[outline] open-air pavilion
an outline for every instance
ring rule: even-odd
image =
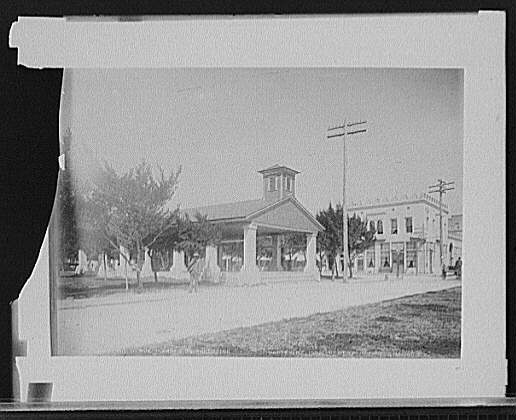
[[[211,271],[222,272],[227,282],[252,283],[262,280],[266,281],[296,279],[319,279],[319,272],[316,265],[316,243],[317,233],[324,229],[315,218],[295,197],[295,176],[299,173],[285,166],[276,165],[259,172],[263,175],[263,197],[259,199],[214,205],[185,210],[185,213],[192,217],[199,213],[207,217],[210,222],[218,224],[222,234],[221,243],[216,247],[207,247],[206,252],[206,263]]]

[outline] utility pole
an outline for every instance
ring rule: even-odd
[[[447,182],[441,179],[438,179],[438,183],[435,185],[429,186],[429,193],[431,194],[435,193],[439,193],[439,212],[440,234],[440,267],[442,270],[443,264],[443,238],[442,205],[443,195],[448,191],[455,189],[455,181]]]
[[[342,138],[343,151],[342,149],[343,157],[343,167],[342,178],[343,178],[342,193],[343,229],[343,248],[344,266],[342,271],[343,273],[343,282],[346,282],[348,277],[349,260],[348,237],[348,229],[346,205],[346,170],[347,164],[346,141],[347,136],[366,132],[366,129],[351,129],[352,131],[347,130],[351,127],[359,126],[367,123],[367,121],[352,122],[348,123],[344,120],[343,125],[329,128],[328,132],[339,130],[341,131],[336,134],[327,135],[328,139],[337,137]]]

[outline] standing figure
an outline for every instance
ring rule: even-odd
[[[462,262],[461,257],[458,257],[458,259],[456,262],[455,267],[456,275],[458,279],[461,279],[462,269]]]
[[[187,268],[190,276],[189,293],[193,291],[197,292],[199,281],[203,273],[204,269],[204,265],[202,259],[201,260],[199,254],[200,253],[196,252],[193,254],[193,258],[190,262]]]

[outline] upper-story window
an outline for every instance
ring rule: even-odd
[[[369,225],[369,229],[370,231],[374,231],[375,229],[375,225],[374,221],[370,221]]]
[[[397,220],[396,218],[392,218],[391,221],[391,234],[397,234],[398,232]]]
[[[377,233],[379,234],[383,234],[383,224],[382,220],[378,220],[377,225]]]
[[[413,226],[412,217],[408,217],[405,219],[406,225],[406,232],[409,233],[413,233]]]

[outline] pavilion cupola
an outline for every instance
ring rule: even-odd
[[[277,201],[285,198],[289,196],[295,196],[295,177],[299,172],[285,166],[275,165],[274,166],[258,171],[263,177],[263,198],[268,201]]]

